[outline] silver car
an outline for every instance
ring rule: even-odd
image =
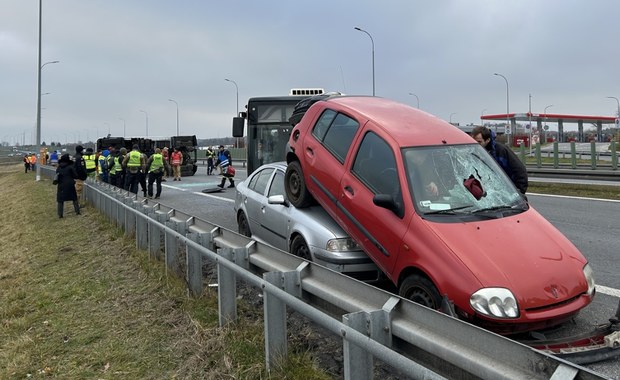
[[[245,180],[236,186],[235,209],[239,233],[316,263],[360,280],[373,281],[380,279],[381,273],[377,266],[325,211],[318,205],[298,210],[287,201],[284,188],[284,177],[287,163],[280,162],[263,165],[256,170]]]

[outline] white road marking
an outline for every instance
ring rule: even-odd
[[[198,192],[194,192],[192,193],[198,195],[215,199],[228,202],[230,203],[234,203],[235,201],[236,200],[221,197],[214,195],[206,193]]]
[[[553,197],[560,198],[573,199],[590,200],[594,201],[611,202],[617,203],[620,202],[620,200],[608,199],[595,198],[585,197],[570,196],[562,195],[544,194],[536,193],[532,193],[528,192],[527,195],[532,195],[544,197]]]
[[[596,285],[596,292],[602,293],[608,295],[618,297],[620,298],[620,290],[618,289],[607,287],[599,285]]]

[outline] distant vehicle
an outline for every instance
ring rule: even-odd
[[[131,138],[115,137],[106,137],[97,139],[97,151],[100,152],[112,146],[118,149],[125,147],[128,151],[132,150],[134,145],[138,145],[139,149],[148,156],[152,155],[156,148],[161,148],[166,147],[179,149],[183,155],[183,159],[181,167],[181,176],[191,176],[195,174],[197,170],[197,139],[195,135],[187,136],[173,136],[168,139],[160,139],[154,140],[146,138],[141,138],[135,137]]]
[[[318,202],[376,263],[397,287],[401,296],[435,309],[441,309],[447,298],[453,305],[453,315],[504,334],[547,328],[567,321],[592,302],[595,292],[593,273],[588,262],[573,244],[531,207],[492,157],[468,135],[443,120],[408,106],[379,97],[336,96],[315,101],[292,130],[285,179],[287,199],[298,208]]]
[[[289,95],[279,96],[254,97],[249,99],[246,106],[247,112],[242,112],[237,116],[233,118],[233,137],[244,137],[244,124],[247,120],[247,173],[250,174],[261,165],[285,160],[286,148],[292,127],[289,121],[297,103],[311,96],[324,93],[323,88],[298,88],[290,90]]]
[[[286,199],[284,187],[285,162],[262,165],[244,181],[236,186],[235,208],[239,233],[319,264],[361,280],[370,281],[378,280],[382,274],[373,262],[321,207],[317,206],[301,210],[294,207]]]

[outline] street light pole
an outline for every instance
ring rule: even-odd
[[[543,111],[544,116],[543,129],[545,131],[544,134],[544,141],[546,144],[546,136],[547,130],[544,128],[548,127],[546,126],[547,114],[547,109],[553,106],[554,105],[549,105],[544,108],[544,113]]]
[[[177,125],[176,131],[176,135],[179,136],[179,108],[178,104],[175,100],[171,99],[167,99],[170,101],[174,103],[175,103],[176,107],[176,127]]]
[[[486,108],[482,110],[481,113],[481,118],[480,116],[481,122],[481,126],[484,126],[484,123],[483,118],[484,114],[487,109]]]
[[[508,145],[510,146],[512,145],[510,139],[511,133],[511,129],[509,113],[509,86],[507,78],[503,75],[498,73],[494,73],[495,76],[499,76],[503,78],[505,80],[506,84],[506,91],[507,109],[506,113],[507,121],[506,129],[508,136]]]
[[[117,118],[122,121],[123,121],[123,137],[127,136],[126,135],[126,123],[125,119],[121,118]]]
[[[419,101],[419,97],[415,94],[411,92],[409,92],[409,95],[414,96],[416,98],[417,102],[417,106],[418,110],[420,108]]]
[[[238,96],[238,87],[237,83],[233,80],[225,78],[227,79],[224,80],[230,82],[234,84],[236,89],[236,109],[235,116],[238,116],[238,112],[239,108],[238,103],[239,105]]]
[[[452,116],[458,113],[454,112],[450,114],[449,119],[450,124],[452,124]]]
[[[41,54],[42,32],[42,0],[39,0],[38,45],[38,61],[37,98],[36,132],[36,150],[35,154],[40,154],[41,146],[41,72],[43,67],[48,64],[54,63],[58,63],[60,61],[53,61],[44,63],[46,64],[41,64],[42,58]],[[41,177],[40,164],[36,164],[36,173],[35,180],[40,181]]]
[[[148,137],[148,114],[147,112],[143,110],[139,110],[139,111],[144,113],[145,114],[146,126],[146,137]]]
[[[369,37],[371,41],[372,49],[372,82],[373,88],[372,95],[374,98],[375,94],[375,52],[374,41],[372,35],[367,31],[358,27],[354,27],[354,29],[362,32],[367,34]]]
[[[616,97],[611,96],[607,96],[606,98],[615,99],[617,103],[617,118],[620,118],[620,100]]]

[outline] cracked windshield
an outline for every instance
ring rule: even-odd
[[[525,210],[527,206],[525,201],[509,179],[486,151],[477,144],[469,145],[454,145],[407,148],[402,150],[408,176],[407,180],[412,191],[417,212],[422,215],[437,214],[467,214],[495,210]]]

